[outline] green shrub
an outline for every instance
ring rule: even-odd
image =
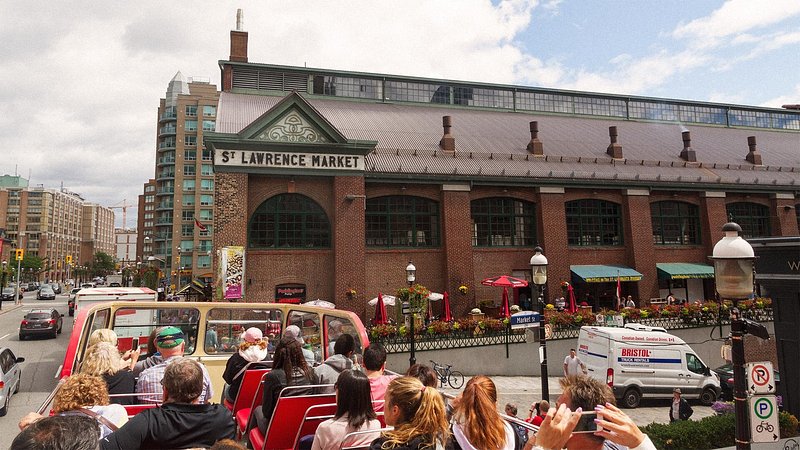
[[[661,450],[675,449],[690,450],[703,450],[735,446],[735,414],[729,414],[707,417],[697,421],[683,421],[666,424],[654,423],[640,428],[649,436],[656,447]],[[781,412],[779,416],[779,425],[781,438],[793,437],[798,435],[798,419],[786,412]]]

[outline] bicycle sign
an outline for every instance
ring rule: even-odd
[[[774,442],[779,439],[778,424],[778,409],[775,395],[761,395],[748,397],[748,402],[752,442]]]

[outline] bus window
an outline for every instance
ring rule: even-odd
[[[260,329],[269,343],[270,353],[272,353],[281,335],[282,327],[282,311],[278,309],[262,308],[258,309],[244,308],[214,308],[209,311],[206,318],[205,350],[206,354],[231,353],[236,352],[241,341],[241,335],[247,328],[256,327]]]
[[[302,331],[300,336],[304,341],[303,345],[304,349],[313,351],[314,357],[314,363],[318,364],[323,361],[321,328],[319,314],[312,312],[292,310],[288,316],[287,325],[296,325]]]
[[[360,364],[363,351],[360,332],[348,318],[331,316],[326,314],[324,319],[325,323],[326,333],[328,341],[327,356],[330,356],[334,354],[334,350],[335,340],[342,334],[348,334],[352,335],[355,341],[355,347],[354,356]]]
[[[108,321],[110,310],[108,309],[102,309],[95,313],[91,323],[91,329],[90,334],[96,330],[106,328],[108,327]]]
[[[143,309],[124,307],[116,310],[114,316],[114,325],[113,329],[119,338],[132,337],[148,337],[153,329],[164,326],[174,326],[180,328],[185,335],[186,343],[184,354],[189,356],[194,352],[197,341],[199,310],[191,308],[165,308]]]

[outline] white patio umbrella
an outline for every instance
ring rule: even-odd
[[[315,299],[315,300],[308,301],[304,303],[303,304],[303,305],[310,306],[314,306],[332,309],[335,309],[335,304],[331,302],[319,299]]]
[[[396,301],[396,297],[395,296],[387,295],[382,295],[383,301],[386,306],[394,306]],[[377,304],[378,298],[376,297],[368,301],[368,305],[370,306],[374,306]]]
[[[431,292],[428,297],[428,300],[434,301],[438,301],[443,299],[444,298],[443,294],[434,292]]]

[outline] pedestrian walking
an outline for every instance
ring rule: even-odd
[[[670,412],[670,422],[680,421],[689,419],[693,413],[693,410],[686,400],[681,397],[681,391],[678,387],[673,390],[673,400]]]
[[[564,362],[563,366],[564,370],[564,376],[567,377],[571,375],[575,375],[586,374],[587,372],[585,364],[577,357],[575,349],[570,349],[569,355],[566,356]]]
[[[629,296],[628,294],[626,304],[625,306],[629,308],[635,308],[636,306],[635,302],[630,294]]]

